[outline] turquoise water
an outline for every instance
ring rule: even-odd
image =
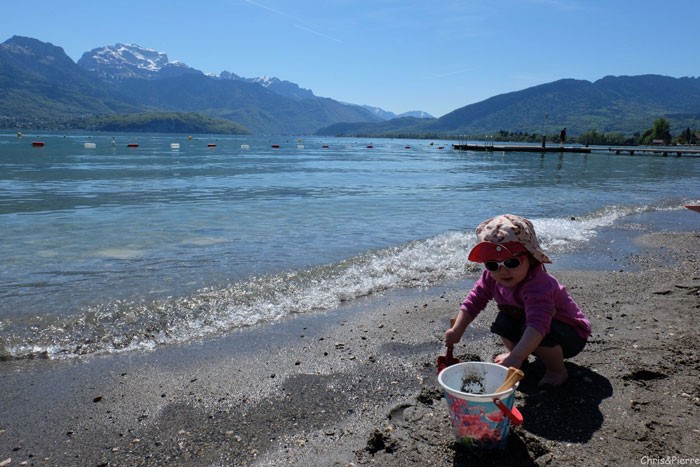
[[[699,199],[700,157],[612,156],[605,151],[583,154],[474,153],[453,151],[448,141],[434,141],[198,136],[189,141],[186,135],[41,135],[23,136],[0,134],[0,222],[3,240],[0,246],[0,357],[13,358],[41,355],[56,357],[142,349],[227,333],[233,329],[282,319],[292,314],[327,311],[363,296],[397,288],[430,286],[465,276],[465,253],[473,243],[473,229],[481,220],[503,212],[514,212],[532,218],[545,245],[555,259],[577,251],[593,239],[598,230],[642,212],[673,212]],[[31,147],[39,139],[45,147]]]

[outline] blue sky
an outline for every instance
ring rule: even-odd
[[[24,0],[4,2],[0,19],[0,43],[15,35],[29,36],[62,47],[74,61],[91,48],[120,43],[135,44],[167,53],[170,61],[180,61],[205,72],[230,71],[244,77],[273,76],[299,84],[321,96],[347,102],[377,106],[398,113],[420,109],[438,117],[463,106],[497,95],[565,78],[594,81],[608,75],[661,74],[674,77],[699,76],[700,2],[689,0],[487,0],[206,0],[195,2],[188,0]]]

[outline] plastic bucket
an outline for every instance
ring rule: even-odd
[[[458,441],[470,447],[489,448],[505,448],[511,420],[521,422],[522,418],[517,409],[513,409],[515,387],[499,393],[495,393],[496,389],[505,381],[508,369],[500,365],[480,362],[464,362],[447,367],[438,376],[438,380],[445,392],[451,422]]]

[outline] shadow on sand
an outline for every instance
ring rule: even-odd
[[[608,379],[587,368],[568,362],[566,364],[570,379],[561,387],[541,389],[537,387],[537,383],[544,373],[544,366],[537,361],[524,368],[527,376],[518,389],[524,396],[524,401],[520,403],[520,410],[524,417],[523,430],[546,439],[573,442],[585,442],[590,440],[594,433],[603,425],[603,416],[599,406],[602,400],[612,396],[613,388]]]

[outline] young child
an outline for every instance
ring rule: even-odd
[[[591,332],[591,326],[564,286],[546,271],[543,263],[551,263],[550,258],[541,249],[532,224],[528,219],[510,214],[504,214],[482,222],[476,229],[477,243],[468,256],[468,260],[484,264],[485,269],[464,301],[453,326],[445,332],[445,342],[448,347],[458,342],[468,326],[485,307],[490,300],[495,300],[499,310],[490,330],[499,336],[508,351],[495,357],[495,362],[504,366],[519,368],[532,354],[540,358],[546,367],[546,371],[539,385],[559,386],[569,378],[563,360],[577,355],[584,347]]]

